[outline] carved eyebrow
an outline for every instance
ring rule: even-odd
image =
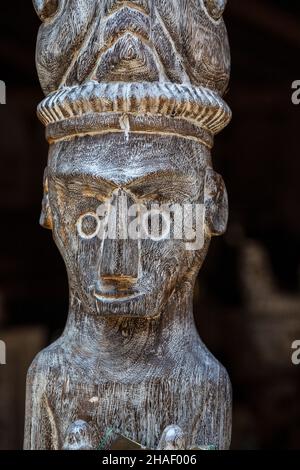
[[[96,176],[88,174],[67,174],[55,175],[50,173],[50,178],[59,186],[63,189],[79,193],[90,192],[101,192],[104,194],[109,194],[115,190],[118,186],[118,185],[100,176]]]
[[[200,178],[203,183],[202,185],[198,184],[200,179],[177,172],[167,170],[163,172],[161,171],[151,173],[135,180],[126,185],[126,188],[130,189],[133,193],[141,197],[148,197],[160,195],[161,196],[168,195],[168,196],[172,195],[177,199],[192,198],[196,200],[203,194],[204,190],[204,178]],[[202,172],[196,175],[200,176]]]
[[[172,170],[163,171],[159,170],[142,176],[122,185],[122,187],[129,190],[135,195],[139,197],[150,198],[158,198],[169,197],[175,200],[192,199],[197,200],[204,192],[204,184],[199,186],[199,178],[195,178]],[[88,195],[92,192],[99,193],[108,196],[121,185],[100,176],[96,176],[89,174],[66,174],[56,175],[49,173],[50,178],[63,190],[67,189],[69,191]],[[201,175],[197,172],[197,176]]]

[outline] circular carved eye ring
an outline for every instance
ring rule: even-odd
[[[60,0],[33,0],[33,3],[36,11],[39,17],[42,21],[44,21],[54,16],[58,9],[60,4]]]
[[[99,233],[101,226],[101,222],[97,214],[92,212],[88,212],[80,216],[78,220],[76,225],[78,234],[82,239],[86,240],[90,240],[96,237]],[[87,230],[84,226],[86,222],[89,225],[93,223],[94,227],[92,229],[88,228]]]
[[[227,0],[204,0],[204,4],[207,11],[211,17],[212,18],[216,21],[220,19],[225,9],[227,2]]]

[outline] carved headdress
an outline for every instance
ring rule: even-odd
[[[197,140],[211,148],[213,141],[213,136],[227,125],[231,116],[230,110],[221,98],[227,87],[230,70],[230,55],[226,29],[222,17],[227,0],[112,0],[104,2],[100,0],[34,0],[36,9],[43,22],[40,30],[37,49],[37,67],[42,87],[47,97],[38,108],[39,119],[47,126],[47,137],[50,142],[82,135],[114,132],[137,133],[174,134]]]

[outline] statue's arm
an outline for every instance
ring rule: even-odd
[[[52,409],[49,403],[49,399],[46,393],[47,383],[49,383],[49,379],[43,375],[43,371],[39,371],[36,365],[34,363],[28,371],[26,390],[27,388],[26,396],[25,429],[24,450],[58,450],[58,438],[57,427]]]

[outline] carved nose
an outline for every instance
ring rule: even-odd
[[[131,221],[128,215],[128,209],[134,202],[131,196],[123,190],[116,190],[113,195],[111,202],[111,209],[108,218],[108,235],[103,241],[99,272],[100,280],[102,284],[110,284],[116,286],[125,287],[130,285],[136,283],[139,275],[139,241],[131,239],[128,233],[128,228]]]

